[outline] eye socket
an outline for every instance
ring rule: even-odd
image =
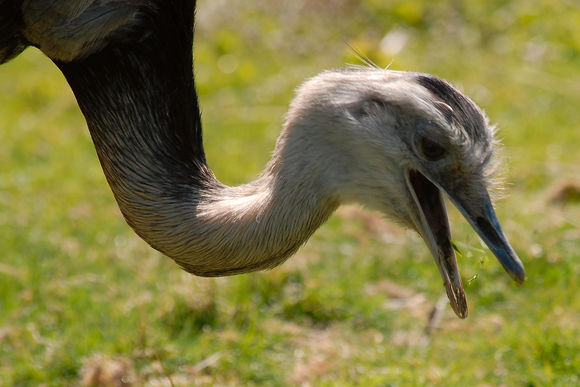
[[[418,140],[418,149],[416,149],[421,157],[429,161],[436,161],[441,159],[447,154],[447,150],[443,146],[438,143],[427,138],[421,136]]]

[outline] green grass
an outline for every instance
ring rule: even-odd
[[[580,11],[573,1],[484,1],[456,2],[411,0],[306,2],[302,9],[289,2],[228,2],[228,7],[216,7],[208,0],[201,1],[196,39],[196,73],[203,113],[208,161],[220,179],[229,184],[239,184],[256,176],[268,159],[294,88],[320,70],[358,62],[347,42],[383,67],[392,61],[391,68],[434,73],[455,83],[473,97],[500,128],[506,160],[507,197],[496,204],[503,227],[527,268],[528,282],[517,288],[459,214],[452,209],[450,216],[470,308],[468,320],[458,320],[447,306],[440,327],[427,338],[424,333],[430,311],[443,294],[440,277],[425,245],[414,235],[382,220],[380,216],[354,208],[340,209],[291,260],[276,270],[227,278],[205,279],[188,275],[136,237],[123,220],[103,176],[82,116],[64,79],[47,59],[32,48],[0,69],[0,386],[85,385],[92,373],[117,367],[140,385],[216,385],[469,385],[564,386],[580,384],[580,207],[575,200],[556,202],[549,199],[561,186],[579,181]],[[382,39],[393,29],[408,39],[400,49]]]

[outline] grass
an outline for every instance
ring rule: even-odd
[[[455,83],[473,97],[501,129],[506,160],[507,197],[496,204],[504,230],[527,267],[528,281],[521,287],[515,286],[458,213],[449,211],[470,307],[468,320],[459,320],[446,308],[439,327],[428,338],[424,333],[431,311],[443,293],[439,274],[420,238],[381,219],[380,215],[350,207],[339,210],[291,260],[276,270],[227,278],[206,279],[189,276],[137,238],[122,219],[103,176],[83,120],[67,85],[50,61],[32,48],[0,69],[0,386],[87,385],[124,380],[140,385],[470,385],[568,386],[580,384],[580,205],[561,192],[577,192],[580,135],[577,108],[580,104],[580,10],[569,1],[401,1],[241,2],[231,0],[223,7],[220,2],[201,1],[196,39],[196,73],[203,111],[208,159],[219,178],[229,184],[239,184],[256,176],[268,159],[293,89],[304,79],[324,69],[358,61],[346,42],[379,64],[401,69],[434,73]]]

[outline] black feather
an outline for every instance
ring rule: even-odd
[[[192,55],[195,0],[163,0],[144,6],[136,13],[137,21],[116,35],[104,49],[86,58],[71,62],[56,62],[71,86],[86,120],[92,137],[98,149],[104,149],[98,154],[103,168],[113,168],[124,177],[123,168],[134,179],[136,166],[141,168],[142,172],[162,183],[170,175],[183,183],[182,187],[203,185],[208,170],[203,148],[201,120],[193,74]],[[139,161],[130,155],[151,154],[154,165],[139,165]],[[121,149],[108,153],[104,148],[113,146]],[[111,154],[118,159],[110,160]],[[172,186],[176,190],[181,184]]]
[[[483,114],[479,108],[470,100],[448,83],[434,76],[426,74],[418,74],[417,79],[418,83],[432,93],[437,99],[451,107],[453,111],[450,117],[450,111],[442,106],[435,105],[445,117],[450,118],[460,125],[473,142],[477,142],[485,139],[488,135],[486,129],[487,125]]]

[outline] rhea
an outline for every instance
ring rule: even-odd
[[[192,53],[195,0],[75,0],[0,1],[0,63],[7,61],[30,45],[37,47],[58,66],[72,88],[86,121],[104,172],[121,211],[130,227],[154,248],[176,261],[184,270],[199,276],[222,276],[272,268],[286,261],[341,204],[358,202],[421,234],[436,261],[453,309],[463,319],[467,314],[467,304],[451,240],[444,200],[445,195],[452,201],[518,284],[525,279],[524,267],[502,232],[487,191],[494,158],[494,132],[481,110],[467,97],[446,82],[431,75],[371,68],[354,68],[322,72],[299,87],[289,109],[271,160],[256,180],[234,188],[220,183],[207,165],[202,144],[201,118],[192,69]]]

